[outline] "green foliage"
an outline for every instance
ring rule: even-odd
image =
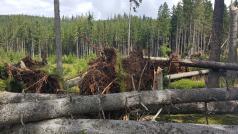
[[[63,63],[68,64],[72,64],[79,59],[75,56],[71,54],[67,55],[64,55],[62,61],[63,59]]]
[[[122,67],[122,56],[118,51],[117,54],[117,58],[116,69],[117,81],[118,81],[120,86],[120,90],[123,92],[124,91],[126,91],[125,82],[123,78],[124,78],[125,73]]]
[[[85,56],[81,58],[77,58],[76,56],[72,55],[64,55],[63,58],[63,70],[64,70],[63,74],[63,78],[65,79],[69,79],[79,75],[80,74],[86,71],[88,67],[88,62],[97,57],[96,56],[95,54],[90,54],[87,56]],[[56,72],[56,64],[55,60],[57,59],[53,55],[48,58],[48,65],[42,69],[46,71],[50,74],[55,74]]]
[[[172,89],[187,89],[200,88],[204,88],[205,86],[205,82],[202,80],[196,80],[186,79],[182,79],[177,81],[176,81],[169,84],[169,88]]]
[[[0,79],[0,91],[4,91],[6,89],[7,85],[7,81],[3,80]]]
[[[159,7],[158,14],[158,15],[159,31],[161,36],[163,36],[164,40],[166,40],[170,33],[171,24],[170,23],[171,20],[170,11],[167,3],[165,2],[164,4]]]
[[[171,53],[171,49],[169,48],[167,44],[163,44],[160,49],[160,52],[161,56],[165,57],[169,57],[167,56]]]
[[[17,81],[13,79],[10,79],[6,80],[6,89],[5,87],[6,91],[13,92],[19,92],[17,93],[22,92],[24,86],[22,82]]]
[[[1,58],[0,62],[0,66],[5,64],[6,63],[15,63],[19,62],[19,59],[21,59],[25,56],[24,53],[20,52],[16,52],[10,51],[6,52],[4,49],[0,48],[0,58]]]

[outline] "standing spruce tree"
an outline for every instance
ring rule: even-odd
[[[210,51],[209,60],[212,61],[220,61],[221,48],[223,36],[223,26],[224,8],[224,0],[215,0],[215,4],[213,20],[212,35],[212,37],[210,47]],[[219,72],[218,74],[217,70],[211,70],[208,76],[208,80],[207,85],[209,88],[214,88],[219,87]]]
[[[57,72],[60,76],[61,75],[63,70],[62,63],[62,51],[61,36],[61,32],[60,17],[59,1],[60,0],[54,0],[54,5],[55,21],[55,35],[56,51],[56,61],[57,67],[56,65]]]
[[[168,51],[169,45],[169,39],[171,27],[171,22],[170,24],[171,20],[170,11],[168,6],[166,2],[164,4],[159,7],[158,14],[158,19],[157,17],[159,28],[159,33],[158,31],[159,35],[158,34],[159,38],[160,52],[161,57],[162,56],[166,56],[167,52],[171,51],[169,49]]]

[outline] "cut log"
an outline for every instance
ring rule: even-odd
[[[129,92],[114,94],[108,94],[104,96],[100,96],[96,95],[92,96],[76,96],[58,99],[32,102],[19,103],[0,105],[0,115],[5,115],[0,117],[0,124],[6,125],[24,122],[36,121],[61,117],[68,116],[76,114],[94,113],[98,112],[102,109],[105,111],[114,111],[123,109],[126,107],[132,107],[139,106],[142,104],[148,106],[153,105],[157,106],[160,105],[197,102],[223,101],[232,100],[238,100],[238,89],[212,89],[202,89],[180,90],[167,90],[153,91],[133,92]]]
[[[209,70],[201,70],[197,71],[194,71],[182,73],[175,74],[167,75],[164,77],[170,80],[173,80],[178,79],[191,77],[201,75],[208,74]]]
[[[13,127],[2,132],[2,134],[21,134],[30,133],[34,134],[65,133],[82,133],[93,134],[97,133],[104,134],[124,134],[128,133],[129,134],[133,133],[138,134],[149,134],[166,133],[187,134],[191,133],[192,134],[222,134],[226,133],[233,134],[238,134],[238,125],[205,125],[197,124],[163,123],[148,121],[143,121],[139,122],[133,121],[106,120],[98,120],[80,119],[76,120],[70,119],[54,119],[52,120],[44,121],[40,122],[27,124],[23,126],[22,125]]]
[[[191,60],[180,60],[179,63],[184,66],[195,67],[206,68],[218,70],[219,69],[229,70],[233,70],[238,71],[238,64],[232,63],[214,62],[216,61],[207,61]]]

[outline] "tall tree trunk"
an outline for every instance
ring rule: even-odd
[[[230,30],[229,47],[228,58],[228,62],[233,63],[237,63],[237,30],[238,26],[237,28],[238,14],[238,8],[233,4],[231,4],[230,11],[231,20],[230,21]],[[229,71],[227,74],[227,78],[232,85],[234,84],[234,81],[237,76],[237,73],[233,71]]]
[[[55,37],[56,49],[56,53],[57,61],[56,59],[57,69],[57,73],[61,75],[63,70],[62,63],[62,51],[61,36],[61,32],[60,17],[59,0],[54,0],[54,5],[55,21]]]
[[[34,58],[34,41],[32,37],[31,48],[31,58]]]
[[[220,48],[222,43],[223,31],[223,26],[224,8],[224,0],[215,0],[215,6],[213,19],[213,23],[212,36],[210,52],[209,59],[211,61],[220,61],[221,48]],[[207,86],[211,88],[212,87],[219,87],[219,75],[217,71],[218,70],[211,70],[208,76],[208,81]]]
[[[132,3],[130,0],[130,9],[129,14],[129,18],[128,22],[129,20],[128,25],[128,56],[131,50],[131,38],[130,40],[131,36],[131,13]]]
[[[41,50],[42,48],[41,47],[41,43],[39,39],[38,50],[38,55],[40,59],[41,57],[41,52],[42,54]]]
[[[78,59],[79,57],[79,38],[77,38],[76,45],[76,52]]]

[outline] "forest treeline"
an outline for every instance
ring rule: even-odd
[[[211,37],[213,14],[213,8],[210,0],[183,0],[169,10],[167,3],[158,6],[158,15],[156,19],[144,16],[132,16],[131,23],[131,44],[135,47],[139,47],[144,49],[147,55],[156,56],[165,56],[170,52],[176,52],[184,57],[197,53],[204,53],[208,52]],[[79,57],[94,52],[98,49],[105,46],[112,46],[118,49],[123,54],[127,54],[128,29],[128,20],[129,16],[125,13],[122,15],[115,15],[114,17],[103,20],[95,20],[93,14],[89,13],[85,15],[68,17],[62,17],[61,28],[62,40],[63,54],[73,54]],[[7,51],[20,51],[32,55],[41,54],[43,49],[49,54],[54,54],[55,50],[54,31],[54,19],[49,17],[41,17],[21,15],[6,15],[4,16],[0,16],[0,46]],[[224,19],[224,43],[227,39],[229,30],[229,12],[226,6],[225,8]]]

